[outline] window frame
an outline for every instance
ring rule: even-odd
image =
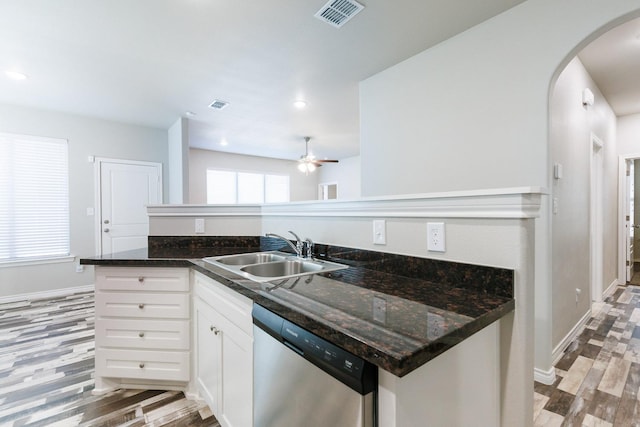
[[[62,149],[52,149],[56,155],[53,160],[43,164],[37,164],[36,161],[49,160],[46,156],[33,156],[33,162],[24,165],[20,163],[20,154],[15,152],[13,148],[8,148],[12,153],[6,156],[5,161],[10,164],[4,179],[0,180],[3,187],[9,190],[4,201],[7,215],[4,225],[6,229],[12,231],[7,233],[7,242],[3,252],[6,257],[0,259],[0,267],[12,267],[26,265],[45,264],[74,261],[76,257],[71,254],[70,196],[69,175],[69,144],[67,139],[0,132],[0,144],[4,146],[33,143],[31,149],[38,151],[36,144],[56,144]],[[62,237],[49,240],[53,247],[61,252],[40,253],[28,256],[29,246],[38,247],[28,237],[29,232],[42,234],[41,219],[37,217],[23,228],[22,233],[15,235],[16,226],[12,222],[20,215],[27,215],[31,212],[47,209],[58,214],[49,225],[58,224],[55,230]],[[51,203],[43,207],[39,206],[43,201],[38,196],[37,192],[21,198],[17,193],[17,186],[24,185],[18,180],[18,173],[25,170],[30,179],[35,179],[35,184],[26,185],[25,191],[32,190],[50,180],[58,182],[52,187],[54,191]],[[39,209],[19,207],[21,202],[37,201]],[[45,171],[39,174],[28,174],[35,168],[51,167],[49,174]],[[17,256],[24,250],[27,255]],[[51,178],[57,175],[57,181]],[[25,249],[19,250],[21,244]]]
[[[283,173],[272,173],[268,172],[234,169],[212,168],[207,168],[206,171],[205,185],[206,191],[206,203],[213,205],[259,205],[269,203],[286,203],[290,201],[291,188],[290,185],[290,175]],[[229,203],[210,202],[209,185],[209,172],[233,174],[235,185],[235,197],[234,202]],[[239,203],[238,200],[240,200],[239,194],[241,190],[239,184],[239,174],[262,175],[262,202],[247,202]],[[287,200],[282,202],[271,202],[267,201],[267,184],[269,176],[273,177],[286,178],[287,184]]]

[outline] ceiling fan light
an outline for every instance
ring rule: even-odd
[[[316,167],[313,163],[307,163],[307,168],[309,172],[311,172],[315,171]]]

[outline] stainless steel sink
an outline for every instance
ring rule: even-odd
[[[241,268],[241,270],[254,276],[267,277],[275,277],[296,275],[306,273],[316,273],[323,270],[324,266],[316,262],[292,259],[289,260],[259,264],[249,265]]]
[[[349,267],[345,265],[316,259],[310,259],[300,258],[294,255],[276,251],[271,251],[267,252],[259,252],[203,258],[203,261],[257,282],[262,282],[311,274],[329,272]]]
[[[270,252],[261,252],[257,253],[252,253],[233,255],[219,257],[215,258],[217,262],[228,265],[242,265],[259,264],[277,261],[281,261],[285,259],[287,255]]]

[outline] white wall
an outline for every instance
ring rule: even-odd
[[[169,181],[169,203],[176,204],[188,203],[189,183],[189,132],[188,119],[184,118],[179,118],[168,130],[168,155],[169,169],[168,173]]]
[[[617,155],[638,155],[640,158],[640,114],[634,114],[625,116],[618,117],[617,128]]]
[[[69,143],[69,183],[71,251],[77,258],[95,256],[95,216],[87,216],[86,208],[94,207],[95,202],[94,179],[94,164],[88,161],[88,156],[156,162],[167,164],[167,133],[163,130],[93,119],[75,115],[59,113],[14,106],[0,105],[0,132],[5,132],[67,139]],[[88,285],[93,283],[92,269],[88,269],[83,273],[75,273],[75,262],[0,268],[0,296],[43,291],[62,288]],[[167,183],[166,168],[162,168],[165,172],[164,181],[164,193],[167,194]]]
[[[640,114],[634,114],[625,116],[618,117],[617,125],[617,155],[620,156],[635,158],[640,158]],[[640,197],[637,196],[640,194],[640,167],[635,168],[636,183],[635,190],[636,194],[635,201],[635,224],[640,223]],[[636,243],[634,247],[634,257],[636,260],[640,258],[640,245],[636,244],[640,241],[640,233],[636,229],[634,239]],[[636,167],[640,162],[636,159],[635,163]],[[618,219],[622,222],[622,214]]]
[[[611,21],[640,7],[640,0],[615,0],[604,2],[529,0],[497,16],[362,82],[360,103],[361,123],[362,192],[364,196],[421,193],[425,192],[525,186],[547,186],[548,97],[553,74],[574,56],[577,48],[614,25]]]
[[[338,183],[338,199],[356,199],[361,197],[361,173],[360,156],[341,159],[338,164],[326,163],[318,170],[319,174],[318,180],[320,184],[333,183]]]
[[[602,279],[605,289],[617,279],[617,193],[616,116],[578,58],[574,58],[558,78],[550,99],[550,144],[551,164],[562,164],[563,174],[562,179],[554,179],[551,187],[552,197],[558,201],[558,212],[552,215],[552,276],[553,286],[552,309],[552,347],[556,348],[577,323],[590,311],[591,299],[600,300],[602,296],[590,295],[590,212],[592,133],[604,142],[604,161],[604,214],[604,268]],[[582,105],[582,91],[587,87],[595,94],[595,105],[587,108]],[[576,288],[581,289],[583,297],[576,303]]]
[[[206,204],[206,169],[224,169],[266,173],[285,174],[290,176],[290,201],[313,200],[317,199],[318,174],[313,173],[306,175],[300,172],[297,168],[298,161],[283,160],[198,149],[190,148],[189,153],[189,204]]]
[[[576,0],[529,0],[362,82],[360,87],[362,196],[387,195],[520,186],[551,187],[548,141],[549,97],[556,77],[582,47],[616,25],[640,15],[640,0],[614,0],[603,2]],[[536,368],[552,375],[552,331],[551,204],[546,199],[542,201],[542,215],[537,221],[535,250]]]

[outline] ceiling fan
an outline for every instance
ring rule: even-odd
[[[298,169],[306,174],[315,171],[316,168],[322,166],[322,163],[338,163],[338,160],[327,160],[329,159],[322,160],[316,159],[314,155],[309,152],[309,142],[311,137],[307,136],[304,137],[305,143],[305,154],[301,156],[299,160]]]

